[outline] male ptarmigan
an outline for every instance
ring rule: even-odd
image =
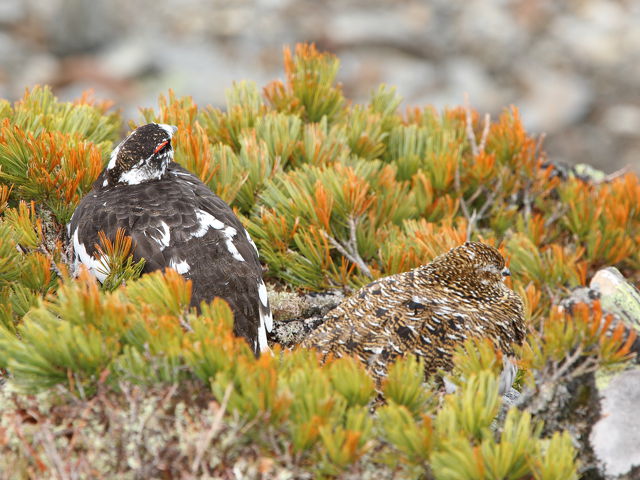
[[[469,337],[488,338],[507,356],[513,354],[512,343],[521,344],[526,332],[522,299],[505,285],[502,277],[509,274],[502,255],[491,246],[475,242],[468,242],[434,259],[431,263],[407,272],[381,278],[364,287],[328,313],[323,324],[311,333],[302,343],[303,348],[316,348],[325,357],[330,354],[338,357],[354,354],[378,381],[386,375],[388,366],[400,356],[414,354],[424,359],[426,376],[433,374],[439,369],[448,370],[452,368],[452,355],[457,345]],[[508,361],[501,379],[501,390],[505,391],[510,387],[517,369]]]
[[[74,264],[83,264],[102,282],[106,277],[104,266],[95,256],[100,230],[113,241],[118,228],[123,228],[133,241],[135,260],[145,258],[144,273],[171,267],[192,282],[192,306],[198,306],[201,301],[210,301],[215,297],[221,297],[229,303],[234,313],[234,333],[245,338],[256,353],[268,349],[266,334],[272,329],[272,318],[256,246],[230,207],[192,173],[173,162],[172,136],[178,128],[170,125],[151,123],[136,129],[113,150],[108,164],[76,209],[68,226],[68,233],[74,248]]]

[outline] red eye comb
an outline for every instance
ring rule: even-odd
[[[165,141],[161,143],[155,148],[155,149],[153,153],[155,154],[157,153],[165,147],[169,142],[170,141]]]

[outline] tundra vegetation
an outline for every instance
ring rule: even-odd
[[[635,335],[603,313],[597,302],[562,310],[558,302],[602,266],[613,265],[637,282],[640,263],[640,181],[632,172],[598,181],[572,174],[546,158],[541,140],[525,133],[516,108],[508,108],[493,122],[466,106],[438,111],[426,106],[399,109],[401,99],[391,87],[380,86],[365,105],[349,102],[336,82],[338,59],[307,44],[284,53],[285,78],[261,89],[245,80],[228,88],[226,109],[197,107],[189,97],[163,96],[156,109],[142,109],[137,125],[153,121],[176,125],[175,160],[196,174],[235,209],[258,246],[271,288],[301,293],[339,288],[350,291],[378,277],[412,269],[470,238],[497,246],[510,262],[512,288],[524,298],[529,332],[526,343],[519,349],[518,403],[504,408],[497,389],[502,357],[488,341],[470,341],[459,348],[451,378],[459,385],[455,394],[443,394],[432,379],[423,379],[421,361],[410,356],[394,365],[379,392],[358,362],[347,357],[320,364],[314,351],[274,349],[274,354],[254,357],[243,340],[233,338],[231,309],[220,299],[189,312],[190,284],[173,270],[140,276],[141,264],[130,260],[131,242],[126,236],[101,240],[111,274],[102,286],[85,272],[72,278],[65,227],[75,207],[107,162],[109,153],[126,129],[118,112],[86,95],[72,103],[58,102],[48,87],[35,87],[14,104],[0,99],[0,366],[5,383],[0,388],[0,472],[8,478],[232,478],[306,478],[573,479],[595,468],[587,440],[591,417],[598,414],[595,376],[624,368],[632,360]]]

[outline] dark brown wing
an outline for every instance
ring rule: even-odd
[[[192,281],[192,304],[198,306],[201,301],[210,301],[216,296],[224,298],[232,307],[235,317],[235,333],[248,339],[255,351],[266,349],[266,332],[271,329],[271,315],[257,252],[246,231],[229,206],[191,173],[172,162],[162,179],[135,185],[119,185],[110,188],[94,190],[82,200],[69,225],[69,233],[74,242],[77,262],[88,264],[87,257],[95,253],[94,247],[100,230],[113,239],[118,228],[124,228],[134,241],[134,259],[145,258],[145,272],[171,267]],[[88,255],[78,255],[84,248]]]
[[[252,339],[258,339],[262,336],[263,349],[266,348],[266,332],[271,330],[272,321],[257,250],[246,231],[229,206],[193,175],[176,164],[171,164],[169,172],[180,186],[193,193],[193,199],[188,202],[196,207],[195,227],[173,229],[175,239],[172,245],[181,255],[177,260],[186,260],[191,269],[184,275],[193,280],[193,302],[210,301],[213,295],[221,297],[228,301],[234,311],[236,333]]]

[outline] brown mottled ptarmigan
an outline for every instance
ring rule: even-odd
[[[330,354],[337,357],[352,355],[359,359],[378,382],[385,376],[389,365],[404,354],[414,354],[424,359],[426,376],[433,374],[439,369],[448,370],[452,369],[452,357],[456,346],[469,337],[488,338],[507,356],[513,355],[512,343],[521,344],[526,332],[522,298],[504,284],[503,277],[509,274],[504,258],[495,248],[478,242],[467,242],[435,258],[431,263],[410,271],[378,279],[343,301],[326,316],[323,324],[312,332],[301,344],[304,348],[316,348],[325,358]],[[501,392],[509,389],[517,370],[511,362],[506,362],[501,381]]]

